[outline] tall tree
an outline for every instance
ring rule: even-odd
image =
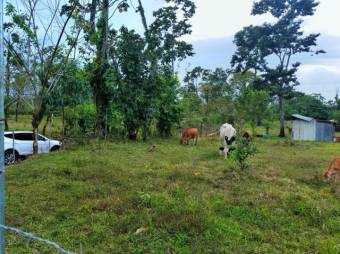
[[[112,37],[115,33],[114,29],[110,29],[109,20],[117,11],[122,12],[126,11],[129,7],[127,0],[92,0],[90,4],[82,6],[84,9],[89,12],[89,20],[85,20],[84,32],[86,40],[85,47],[81,50],[89,56],[89,61],[88,70],[90,74],[89,81],[93,91],[93,95],[96,107],[96,125],[97,133],[100,137],[105,135],[106,122],[105,117],[107,108],[109,108],[111,93],[107,86],[106,75],[109,68],[109,53],[112,42]]]
[[[316,8],[319,3],[315,0],[259,0],[254,3],[252,11],[252,15],[261,15],[269,13],[276,19],[273,23],[265,23],[260,26],[250,26],[246,27],[235,35],[234,43],[236,44],[237,49],[231,61],[232,65],[238,71],[254,70],[262,78],[262,82],[267,88],[272,95],[277,97],[279,105],[280,133],[279,136],[284,137],[285,135],[284,122],[285,118],[284,105],[285,100],[291,98],[294,87],[299,84],[296,74],[301,63],[293,61],[295,55],[303,53],[310,53],[314,54],[325,53],[321,50],[314,50],[318,38],[320,34],[313,34],[305,35],[301,28],[303,21],[303,17],[314,15]]]
[[[176,61],[180,61],[193,54],[193,46],[183,40],[183,36],[187,35],[191,33],[191,25],[189,21],[193,16],[196,8],[194,2],[190,0],[167,0],[165,5],[153,13],[154,19],[150,24],[146,18],[142,0],[138,0],[138,6],[137,10],[140,14],[143,25],[145,29],[145,38],[147,47],[145,53],[150,65],[150,82],[156,82],[155,86],[158,87],[158,107],[156,115],[157,121],[157,127],[160,134],[166,136],[171,135],[171,126],[179,121],[179,108],[177,104],[178,87],[178,80],[176,76],[174,65]]]
[[[174,76],[166,75],[161,75],[159,79],[159,83],[161,91],[158,100],[158,112],[156,117],[157,119],[157,128],[160,135],[164,137],[168,137],[171,136],[172,126],[180,124],[180,110],[178,96],[178,89],[180,84],[177,76],[173,75]]]
[[[42,131],[44,135],[46,130],[47,124],[53,120],[53,115],[61,112],[62,128],[61,134],[64,135],[65,133],[65,108],[70,107],[76,107],[77,105],[81,105],[92,100],[91,94],[92,95],[90,86],[88,84],[87,79],[85,73],[85,69],[82,69],[80,64],[77,60],[72,60],[68,63],[64,74],[59,81],[59,85],[54,88],[51,93],[47,101],[46,117],[46,121]]]
[[[184,81],[186,84],[186,92],[192,92],[196,94],[196,96],[199,96],[200,84],[205,76],[208,75],[209,72],[210,71],[205,69],[200,66],[198,66],[187,72],[185,78],[184,76]]]
[[[115,101],[122,112],[124,116],[124,123],[128,133],[128,138],[131,140],[136,140],[139,131],[143,128],[144,136],[148,124],[152,118],[157,96],[157,89],[151,79],[146,57],[144,53],[145,41],[141,36],[134,31],[130,31],[126,27],[122,27],[119,32],[115,50],[116,69],[112,76],[113,78],[112,82],[116,87],[114,94]]]
[[[8,50],[15,56],[16,60],[21,66],[27,79],[27,84],[29,87],[31,101],[32,115],[32,127],[34,136],[33,149],[34,154],[38,152],[38,128],[46,112],[47,101],[52,91],[58,84],[60,78],[64,72],[71,54],[77,45],[77,41],[81,30],[76,18],[72,23],[72,17],[77,17],[82,16],[78,9],[77,1],[69,0],[65,6],[66,1],[60,0],[56,0],[47,4],[48,8],[46,9],[46,4],[41,1],[33,0],[22,0],[20,5],[16,7],[8,2],[6,9],[10,22],[15,25],[15,34],[20,34],[27,42],[27,50],[21,52],[19,47],[13,47],[6,39],[5,42]],[[45,18],[49,14],[49,18]]]

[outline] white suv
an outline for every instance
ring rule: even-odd
[[[4,154],[5,152],[4,160],[6,165],[14,163],[16,159],[22,156],[27,156],[33,154],[33,140],[34,140],[32,131],[16,131],[12,132],[4,132]],[[61,145],[61,141],[49,139],[38,133],[38,153],[47,153],[51,151],[55,151],[59,149]]]

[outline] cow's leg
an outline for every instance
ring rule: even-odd
[[[225,137],[223,138],[224,137],[220,137],[220,141],[219,154],[222,156],[224,154],[225,144],[226,144]]]
[[[195,139],[195,145],[197,145],[197,143],[198,137],[195,137],[194,141]]]
[[[224,151],[225,159],[228,159],[229,148],[227,147],[225,147],[223,153]]]

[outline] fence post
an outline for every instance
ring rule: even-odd
[[[0,224],[5,226],[5,184],[4,151],[4,123],[5,119],[4,112],[4,58],[4,52],[3,37],[4,33],[3,26],[3,18],[4,14],[3,12],[4,8],[3,7],[3,0],[0,0]],[[0,254],[5,254],[5,229],[1,228],[0,231]]]

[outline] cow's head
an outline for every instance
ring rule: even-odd
[[[181,137],[180,140],[180,144],[187,144],[188,140],[187,138],[183,137]]]
[[[331,169],[329,169],[324,172],[323,177],[327,180],[331,179],[335,174],[336,176],[336,174],[335,170]]]

